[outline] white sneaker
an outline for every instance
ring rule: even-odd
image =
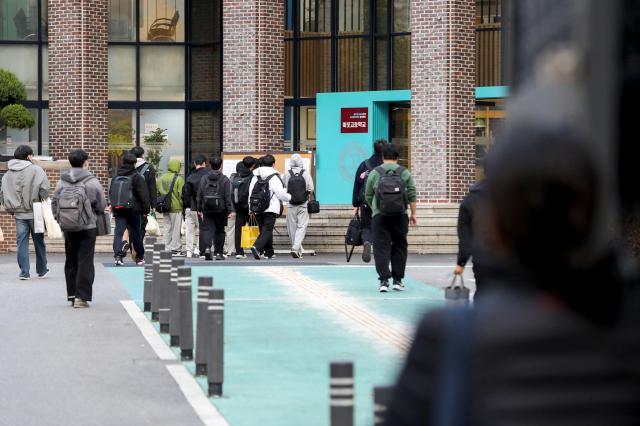
[[[394,281],[392,289],[396,291],[401,291],[405,290],[405,288],[404,284],[400,281]]]
[[[192,258],[193,256],[193,252],[189,250],[186,253],[186,257],[188,258]]]
[[[384,281],[380,283],[379,292],[384,293],[388,292],[389,288],[388,282],[386,281]]]
[[[242,254],[243,255],[239,254],[234,257],[237,259],[246,259],[246,255]]]
[[[193,257],[200,257],[200,253],[198,248],[196,248],[193,252]]]

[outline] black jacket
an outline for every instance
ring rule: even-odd
[[[197,194],[202,178],[208,174],[209,170],[205,167],[199,169],[195,169],[190,172],[186,179],[182,194],[182,199],[183,205],[185,210],[190,208],[193,212],[197,210],[197,206],[196,202]]]
[[[460,206],[457,227],[459,244],[457,264],[464,267],[468,261],[470,257],[474,257],[474,265],[477,263],[483,263],[487,248],[484,242],[483,231],[480,227],[478,220],[480,216],[483,203],[487,202],[487,188],[486,181],[482,179],[471,187],[469,192],[464,198]]]
[[[149,164],[149,166],[145,172],[142,176],[146,183],[149,196],[150,209],[155,208],[156,204],[157,197],[156,178],[156,172],[153,166],[147,162],[136,168],[137,173],[141,171],[145,164]]]
[[[198,188],[197,197],[197,209],[199,212],[203,212],[204,192],[206,186],[209,180],[214,180],[219,179],[224,189],[224,196],[226,210],[225,215],[235,211],[232,200],[232,196],[231,183],[228,177],[227,177],[219,170],[212,170],[202,178]]]
[[[248,168],[241,162],[237,165],[236,171],[237,172],[230,176],[233,178],[234,175],[239,175],[239,176],[244,178],[245,177],[252,176],[253,174],[252,170]],[[238,209],[237,204],[236,206],[234,202],[234,209]],[[250,185],[250,181],[246,185]],[[232,200],[233,198],[233,193],[232,195]],[[246,206],[246,202],[245,200],[245,204]]]
[[[364,201],[361,197],[362,194],[364,194],[364,187],[363,187],[365,183],[363,179],[364,173],[368,170],[372,170],[379,166],[383,163],[382,154],[374,154],[370,158],[362,162],[359,166],[355,174],[354,182],[352,199],[352,203],[354,207],[359,207]]]
[[[150,210],[150,199],[147,184],[144,179],[136,170],[133,165],[123,165],[118,169],[117,176],[126,176],[133,175],[132,184],[134,203],[132,211],[137,213],[148,214]],[[154,181],[154,187],[155,185],[155,179]]]

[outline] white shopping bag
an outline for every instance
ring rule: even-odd
[[[45,231],[45,225],[44,221],[42,203],[40,202],[33,202],[34,229],[34,233],[39,234],[43,234]]]
[[[159,225],[156,219],[153,215],[148,215],[147,218],[147,223],[145,229],[147,235],[154,236],[159,236]]]
[[[55,219],[52,210],[51,204],[51,200],[48,199],[42,202],[42,211],[46,230],[48,238],[53,239],[63,239],[63,234],[59,225]]]

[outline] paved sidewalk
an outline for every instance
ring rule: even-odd
[[[66,301],[63,267],[60,257],[50,260],[50,275],[43,280],[17,281],[18,272],[14,255],[0,256],[0,298],[2,305],[0,312],[0,426],[93,425],[203,425],[166,368],[167,362],[159,360],[119,302],[130,297],[110,272],[97,262],[93,304],[90,309],[72,309]]]

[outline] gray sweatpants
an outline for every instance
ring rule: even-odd
[[[186,231],[186,250],[194,253],[199,246],[198,237],[199,224],[196,210],[186,209],[185,215]]]
[[[181,232],[182,221],[183,217],[182,213],[164,213],[163,221],[165,246],[167,250],[172,250],[179,251],[182,249]]]
[[[309,223],[309,216],[306,204],[302,205],[296,206],[289,206],[286,218],[287,228],[292,245],[292,249],[297,251],[302,249],[302,244],[305,237],[307,228]]]

